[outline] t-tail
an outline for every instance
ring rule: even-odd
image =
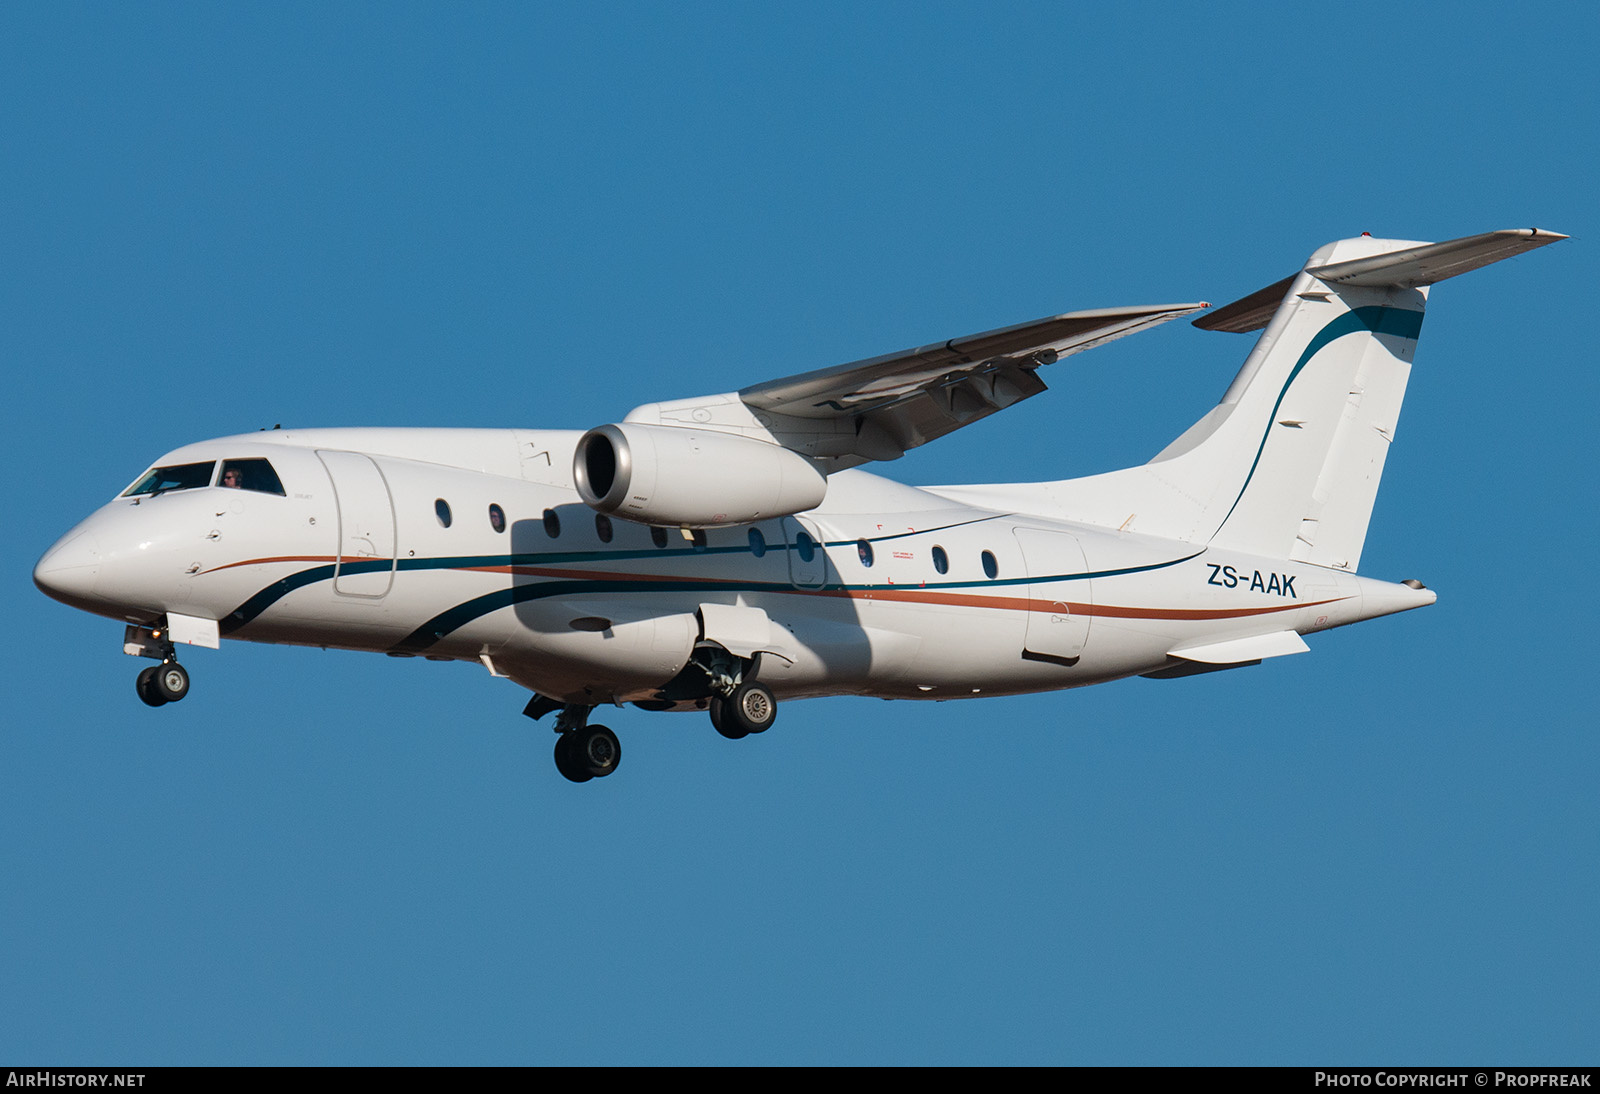
[[[1048,485],[1054,502],[1069,517],[1275,558],[1291,559],[1347,571],[1357,570],[1388,448],[1393,441],[1431,284],[1567,237],[1551,232],[1520,228],[1433,244],[1359,237],[1325,245],[1295,275],[1197,319],[1194,325],[1207,330],[1263,333],[1219,404],[1147,464],[1121,471]]]

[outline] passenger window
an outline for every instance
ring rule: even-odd
[[[441,498],[436,500],[435,505],[436,518],[442,527],[449,528],[452,522],[452,516],[450,507],[447,501]]]
[[[210,486],[213,472],[216,466],[215,460],[152,469],[126,490],[122,496],[129,497],[149,494],[153,496],[164,492]]]
[[[660,527],[652,526],[650,529],[650,533],[653,544],[658,548],[666,548],[668,540],[666,529]]]
[[[863,538],[857,541],[858,557],[863,567],[870,568],[873,564],[874,558],[874,554],[872,546],[869,541]]]
[[[285,496],[285,491],[277,474],[266,459],[241,459],[224,461],[218,485],[225,488],[239,489]]]
[[[801,560],[808,563],[812,561],[815,555],[816,543],[807,533],[802,531],[796,536],[796,548]]]
[[[763,533],[757,528],[752,527],[748,533],[749,548],[753,556],[757,558],[763,557],[767,549],[767,545]]]
[[[983,569],[988,578],[995,579],[998,575],[998,565],[995,555],[990,551],[984,550],[981,557]]]
[[[560,519],[556,511],[552,509],[546,509],[543,513],[543,527],[548,537],[552,539],[558,538],[560,534]]]
[[[949,563],[948,556],[945,550],[942,546],[935,545],[932,549],[931,554],[934,567],[937,573],[943,575],[947,573],[949,568]]]
[[[506,521],[503,509],[497,504],[491,504],[488,509],[489,522],[493,530],[497,533],[504,533],[506,526]]]
[[[596,534],[601,542],[608,543],[612,541],[614,534],[613,524],[610,518],[604,514],[596,514],[595,519]]]

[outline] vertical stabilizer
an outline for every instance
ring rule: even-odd
[[[1212,543],[1267,556],[1291,558],[1354,571],[1388,448],[1393,439],[1426,304],[1426,285],[1335,285],[1316,277],[1312,269],[1421,245],[1363,237],[1336,243],[1319,250],[1290,286],[1257,345],[1221,402],[1232,408],[1225,423],[1206,440],[1174,458],[1194,465],[1187,473],[1213,468],[1234,493],[1211,498]]]
[[[1537,230],[1509,230],[1433,244],[1359,237],[1322,246],[1296,275],[1194,321],[1199,328],[1243,333],[1262,330],[1260,338],[1219,404],[1146,465],[1082,479],[1041,484],[1049,508],[1072,519],[1352,571],[1357,568],[1388,449],[1394,438],[1431,283],[1567,237]],[[994,488],[975,488],[951,497],[988,495],[990,503],[1021,502],[1020,487],[1003,496]]]
[[[1217,525],[1210,541],[1217,545],[1353,571],[1358,565],[1387,454],[1395,436],[1430,284],[1565,237],[1535,230],[1510,230],[1433,244],[1357,237],[1321,248],[1291,282],[1260,340],[1222,401],[1233,408],[1224,427],[1180,456],[1229,477],[1223,468],[1246,457],[1249,463]],[[1196,322],[1203,329],[1217,329],[1229,308]]]

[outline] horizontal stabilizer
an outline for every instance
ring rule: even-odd
[[[1192,321],[1192,325],[1203,330],[1236,333],[1247,333],[1264,328],[1278,309],[1297,275],[1291,275],[1282,280],[1223,307],[1210,312]]]
[[[1411,287],[1431,284],[1569,237],[1562,234],[1534,229],[1515,229],[1498,231],[1310,268],[1307,272],[1327,283],[1376,287],[1396,286]]]
[[[1293,631],[1284,631],[1169,651],[1169,656],[1191,661],[1213,664],[1233,664],[1298,653],[1307,652],[1309,648],[1299,634]]]
[[[1375,287],[1414,287],[1428,285],[1569,237],[1562,234],[1534,229],[1503,230],[1437,243],[1415,245],[1382,254],[1308,268],[1306,272],[1329,285]],[[1192,320],[1197,329],[1247,334],[1265,328],[1286,296],[1297,274]]]

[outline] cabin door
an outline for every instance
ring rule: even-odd
[[[393,504],[387,483],[379,468],[370,457],[359,453],[319,450],[317,454],[327,470],[333,483],[338,510],[339,544],[333,588],[340,595],[377,599],[385,596],[392,586],[396,560],[396,530]]]

